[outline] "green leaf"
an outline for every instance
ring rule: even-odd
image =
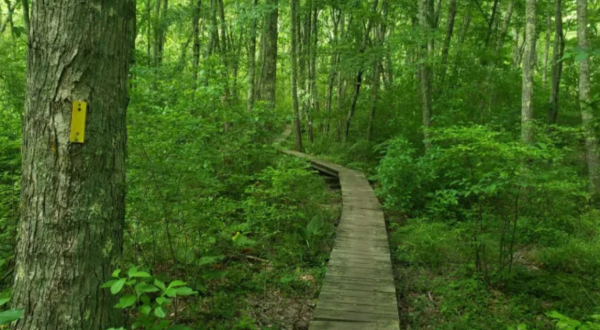
[[[139,312],[145,315],[149,315],[152,309],[151,306],[147,305],[143,305],[138,308]]]
[[[118,278],[121,271],[121,269],[117,269],[112,273],[112,277]]]
[[[4,305],[10,301],[10,299],[8,298],[0,298],[0,307]]]
[[[160,290],[155,286],[150,284],[144,283],[140,283],[135,286],[135,290],[138,295],[140,295],[144,293],[156,292]]]
[[[159,288],[164,291],[165,289],[166,291],[166,285],[162,281],[155,279],[154,281],[154,285],[158,287]]]
[[[148,278],[152,276],[149,273],[141,271],[139,271],[130,275],[130,277],[137,278]]]
[[[187,285],[187,283],[179,280],[176,280],[174,281],[169,284],[169,288],[180,287],[178,286],[183,286]]]
[[[170,327],[169,326],[168,330],[191,330],[191,328],[187,326],[181,325],[174,325]]]
[[[4,311],[0,312],[0,325],[3,325],[8,324],[23,317],[23,310],[6,310],[8,311]]]
[[[589,58],[590,55],[591,54],[583,52],[585,53],[580,53],[576,55],[574,59],[576,63],[579,63]]]
[[[101,285],[100,288],[108,288],[113,287],[111,286],[119,280],[111,280]]]
[[[126,281],[126,278],[121,278],[123,279],[120,279],[113,284],[110,289],[112,294],[114,295],[120,292],[122,289]]]
[[[128,277],[133,277],[132,275],[138,271],[136,266],[131,267],[128,271]]]
[[[164,297],[158,297],[157,299],[156,297],[156,302],[160,305],[169,305],[173,302],[169,299]]]
[[[117,308],[119,308],[123,309],[131,306],[135,304],[136,300],[137,300],[135,295],[126,295],[128,296],[121,297],[118,304],[114,306]]]
[[[196,294],[197,292],[188,287],[182,287],[176,289],[176,295],[179,296],[187,296]]]
[[[154,311],[154,315],[158,317],[159,318],[165,318],[166,316],[166,312],[162,306],[158,306]]]
[[[170,297],[176,297],[177,293],[176,295],[176,288],[170,288],[169,286],[165,292],[166,295]]]

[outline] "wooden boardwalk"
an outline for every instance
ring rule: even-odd
[[[383,213],[380,205],[369,183],[364,174],[299,152],[282,150],[287,154],[308,159],[314,168],[339,178],[342,190],[343,206],[341,220],[336,233],[336,237],[314,315],[308,330],[399,330],[399,321],[396,295],[387,235]]]

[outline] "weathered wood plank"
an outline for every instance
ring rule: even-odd
[[[399,330],[399,324],[395,319],[394,321],[382,322],[351,322],[329,321],[312,321],[310,324],[310,329],[313,330]]]
[[[370,313],[365,313],[350,311],[344,311],[334,310],[323,308],[317,308],[312,319],[317,320],[328,320],[332,321],[335,320],[355,322],[370,322],[393,321],[397,322],[398,318],[398,314],[394,315]],[[365,330],[369,328],[363,328]]]
[[[341,185],[343,206],[341,220],[337,228],[334,247],[331,253],[326,274],[319,297],[315,313],[309,326],[310,330],[399,330],[398,311],[389,246],[385,221],[381,206],[364,174],[312,156],[292,151],[284,151],[286,154],[307,159],[315,169],[338,177]]]

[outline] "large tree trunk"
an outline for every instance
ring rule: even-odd
[[[419,21],[423,34],[427,36],[426,41],[422,43],[420,54],[421,60],[420,69],[419,69],[421,89],[422,105],[422,117],[424,129],[424,139],[426,148],[430,148],[429,135],[428,130],[431,125],[432,93],[432,72],[430,60],[429,58],[433,51],[432,43],[430,35],[433,27],[432,20],[432,2],[429,0],[419,0]]]
[[[588,57],[580,61],[579,88],[579,94],[583,128],[584,130],[590,192],[597,203],[600,196],[600,161],[598,153],[598,144],[594,129],[594,118],[591,103],[590,68],[590,58]],[[578,46],[582,49],[589,50],[588,29],[588,0],[577,0]]]
[[[526,32],[524,44],[525,52],[523,61],[522,84],[522,107],[521,130],[522,142],[529,144],[533,144],[534,134],[533,120],[534,106],[533,96],[534,92],[533,67],[535,62],[536,50],[536,0],[527,0],[526,5]]]
[[[251,112],[255,102],[256,78],[256,43],[257,21],[254,15],[256,13],[258,5],[258,0],[253,0],[253,17],[251,23],[249,39],[248,58],[248,65],[249,83],[247,95],[247,111]]]
[[[264,58],[263,58],[261,74],[261,90],[260,94],[261,100],[267,101],[272,106],[270,107],[275,108],[276,97],[277,67],[278,39],[278,0],[266,0],[266,3],[269,9],[265,21],[263,52]]]
[[[27,95],[23,127],[23,147],[20,236],[17,247],[13,297],[15,308],[24,309],[24,316],[13,329],[18,330],[103,330],[118,325],[120,312],[113,308],[115,302],[109,291],[98,287],[110,278],[122,250],[122,240],[125,209],[125,172],[127,81],[135,39],[135,0],[105,0],[101,2],[88,2],[60,0],[38,0],[33,3],[31,21],[30,47],[28,53]],[[74,101],[86,101],[88,106],[84,143],[70,143],[70,124]]]
[[[562,12],[562,0],[555,0],[555,34],[553,48],[551,88],[548,111],[548,124],[552,125],[556,123],[559,110],[559,99],[560,85],[562,74],[563,63],[559,60],[563,57],[565,48],[565,40],[563,31]]]
[[[297,10],[298,4],[298,0],[290,0],[291,30],[291,62],[292,80],[291,84],[292,94],[292,98],[294,117],[295,149],[301,152],[303,151],[300,121],[300,116],[297,85],[298,81],[298,15]]]

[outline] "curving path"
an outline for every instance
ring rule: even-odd
[[[384,216],[379,203],[369,183],[364,174],[299,152],[282,150],[286,154],[308,159],[315,169],[338,177],[341,185],[343,201],[343,209],[340,223],[337,229],[335,243],[332,251],[314,315],[308,330],[400,330],[395,288]]]

